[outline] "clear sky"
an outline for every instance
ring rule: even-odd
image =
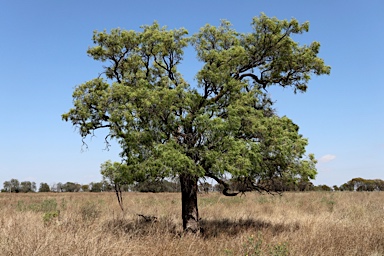
[[[95,77],[102,71],[102,65],[87,56],[86,51],[92,44],[92,34],[94,30],[108,30],[118,27],[130,30],[140,30],[140,25],[151,24],[154,20],[171,28],[185,27],[192,35],[204,24],[218,25],[221,19],[228,19],[239,32],[250,32],[251,18],[263,12],[269,16],[275,16],[280,19],[296,18],[301,22],[310,21],[310,32],[294,39],[303,44],[318,40],[321,44],[320,55],[332,69],[330,76],[315,77],[310,81],[308,93],[295,95],[291,89],[270,89],[279,115],[286,115],[300,126],[300,132],[309,139],[308,153],[314,153],[319,161],[317,166],[319,174],[313,184],[339,185],[355,177],[384,179],[384,119],[382,114],[384,107],[384,54],[382,49],[384,40],[384,0],[378,0],[331,0],[314,1],[302,0],[221,0],[211,1],[205,0],[121,1],[37,0],[31,1],[0,1],[0,135],[0,188],[4,181],[14,178],[23,181],[45,182],[49,184],[72,181],[84,184],[101,180],[100,164],[106,160],[119,160],[120,148],[114,144],[109,151],[104,150],[103,133],[97,133],[95,137],[87,141],[89,148],[84,149],[79,135],[70,124],[61,120],[61,115],[72,107],[72,93],[75,86]],[[182,68],[186,78],[193,84],[193,76],[199,68],[192,51],[188,49]]]

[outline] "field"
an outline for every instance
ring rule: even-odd
[[[275,196],[250,193],[245,196],[229,198],[216,193],[199,195],[199,210],[203,230],[199,236],[183,234],[181,228],[181,209],[180,194],[165,193],[161,194],[124,193],[124,215],[120,210],[114,193],[68,193],[0,194],[0,255],[148,255],[324,255],[368,255],[373,256],[384,255],[384,192],[311,192],[309,193],[287,193]],[[156,221],[146,221],[137,214],[156,216]]]

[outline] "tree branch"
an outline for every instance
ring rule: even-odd
[[[228,183],[224,182],[224,181],[213,174],[209,172],[206,172],[205,176],[213,179],[221,185],[224,186],[223,192],[222,190],[223,195],[228,196],[236,196],[240,193],[238,192],[229,193],[230,187]]]
[[[267,82],[261,79],[257,76],[254,74],[250,73],[247,73],[240,75],[238,79],[241,80],[246,77],[250,77],[257,83],[262,85],[263,89],[265,89],[267,85]]]

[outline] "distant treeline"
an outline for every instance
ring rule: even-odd
[[[319,185],[315,186],[312,182],[306,181],[301,181],[294,183],[280,179],[268,180],[267,182],[259,181],[259,185],[271,191],[279,191],[283,192],[288,191],[384,191],[384,181],[380,179],[373,179],[353,178],[353,179],[339,186],[330,187],[326,185]],[[35,182],[27,181],[19,182],[16,178],[9,181],[5,181],[1,190],[1,192],[24,193],[33,192],[105,192],[114,191],[114,186],[105,180],[100,182],[92,182],[88,184],[80,184],[75,182],[57,183],[51,185],[41,182],[38,189]],[[147,181],[149,180],[129,185],[122,185],[120,189],[124,192],[136,191],[137,192],[151,192],[155,193],[160,192],[180,192],[180,185],[178,181],[161,180],[157,181]],[[213,185],[207,182],[201,182],[199,185],[199,191],[203,193],[213,192],[215,191],[219,192],[223,190],[223,187],[219,184],[215,184]],[[238,179],[231,179],[229,182],[233,191],[247,191],[247,184]]]
[[[34,192],[103,192],[114,191],[114,186],[106,181],[96,182],[92,182],[88,184],[81,184],[74,182],[70,182],[62,183],[60,182],[49,185],[49,184],[42,182],[37,189],[37,187],[35,182],[26,181],[20,182],[16,179],[12,179],[9,181],[5,181],[3,184],[3,189],[1,189],[1,192],[23,193]],[[154,181],[150,182],[148,181],[132,184],[134,185],[122,185],[121,190],[125,192],[131,191],[144,192],[180,192],[180,186],[178,182],[175,182],[164,180],[161,181]]]

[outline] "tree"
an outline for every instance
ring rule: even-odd
[[[109,184],[114,188],[119,204],[120,207],[123,211],[123,209],[122,186],[127,185],[133,184],[134,180],[132,175],[130,171],[131,171],[126,164],[122,164],[117,162],[112,163],[111,161],[107,161],[101,165],[101,173],[103,177],[103,181],[108,184]]]
[[[5,181],[3,184],[3,187],[2,192],[10,192],[11,190],[11,185],[9,181]]]
[[[268,95],[268,88],[274,85],[293,88],[294,92],[305,92],[311,75],[330,74],[330,69],[318,55],[320,44],[316,42],[301,46],[292,39],[293,35],[308,32],[309,23],[300,24],[297,20],[280,20],[261,15],[252,19],[252,33],[237,33],[228,21],[222,21],[218,27],[207,25],[190,38],[186,29],[168,30],[157,23],[144,26],[140,32],[113,29],[110,33],[94,31],[93,39],[95,46],[88,49],[88,55],[106,64],[101,75],[76,87],[73,94],[74,106],[61,117],[77,127],[82,138],[93,135],[95,131],[106,128],[108,133],[105,139],[108,147],[110,140],[116,140],[122,148],[121,156],[134,180],[170,177],[178,177],[181,184],[183,229],[195,232],[199,230],[197,201],[198,179],[204,177],[212,178],[223,187],[222,194],[229,196],[236,196],[240,191],[231,191],[225,177],[246,180],[250,189],[262,191],[268,190],[257,182],[281,176],[287,179],[313,179],[316,173],[314,157],[304,158],[307,141],[298,131],[299,127],[286,116],[278,117],[273,108],[273,102]],[[183,51],[189,45],[193,46],[202,65],[201,70],[197,72],[194,86],[186,81],[178,69],[183,59]]]
[[[205,181],[203,182],[201,182],[199,186],[199,192],[209,193],[209,192],[213,191],[213,188],[211,184]]]
[[[377,190],[380,191],[384,191],[384,181],[380,179],[375,179],[375,181],[377,185]]]
[[[354,178],[349,181],[341,186],[340,188],[341,190],[360,191],[383,191],[384,189],[384,181],[379,179],[369,180],[371,179],[356,178]]]
[[[354,191],[354,185],[349,183],[345,183],[343,184],[339,187],[340,191]]]
[[[89,185],[88,184],[84,184],[82,185],[81,186],[81,190],[84,192],[89,192]]]
[[[55,185],[55,191],[58,192],[63,192],[64,191],[64,187],[63,183],[59,182]]]
[[[300,180],[297,185],[297,189],[300,191],[310,191],[314,189],[314,186],[312,182],[308,181],[304,181]]]
[[[26,193],[31,192],[35,192],[36,190],[36,184],[37,183],[28,181],[24,181],[20,183],[20,192]]]
[[[102,192],[103,190],[103,183],[101,182],[93,182],[91,183],[90,184],[90,192]]]
[[[314,189],[316,191],[332,191],[332,188],[326,185],[317,185],[319,186],[315,186]]]
[[[39,189],[38,192],[49,192],[51,191],[49,185],[46,183],[42,183],[44,182],[40,183]]]
[[[61,191],[68,192],[79,192],[81,188],[81,185],[77,183],[71,182],[67,182],[61,186]]]
[[[6,192],[14,192],[19,193],[20,191],[20,182],[16,179],[12,179],[9,181],[5,181],[3,184],[3,191]]]
[[[218,192],[222,192],[224,190],[224,186],[218,183],[216,183],[213,187],[213,191]]]

